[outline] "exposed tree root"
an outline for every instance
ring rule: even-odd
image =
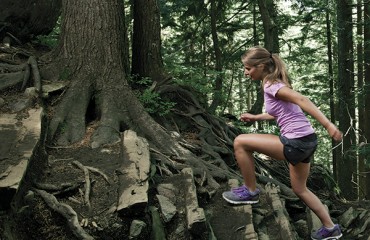
[[[66,194],[70,192],[76,191],[83,183],[84,182],[80,182],[76,183],[62,183],[57,185],[44,183],[34,183],[34,186],[39,189],[42,190],[44,190],[51,193],[56,196],[58,195],[62,195]]]
[[[35,190],[42,198],[45,202],[50,208],[63,216],[67,221],[69,227],[73,234],[79,239],[90,240],[94,239],[94,238],[84,231],[80,225],[78,219],[77,214],[69,205],[62,203],[58,202],[58,201],[53,195],[46,192],[47,191],[41,190],[35,189]]]
[[[71,162],[78,167],[82,170],[83,170],[85,178],[85,184],[84,201],[85,205],[89,208],[89,211],[91,208],[90,199],[91,185],[90,176],[88,168],[83,165],[80,162],[76,161]]]

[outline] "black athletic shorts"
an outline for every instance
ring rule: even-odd
[[[293,139],[289,139],[283,136],[280,136],[280,139],[284,146],[284,150],[283,150],[285,158],[287,159],[289,163],[295,165],[300,162],[306,163],[310,163],[311,158],[315,151],[317,147],[317,135],[315,133],[299,138]]]

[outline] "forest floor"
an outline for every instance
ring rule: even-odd
[[[71,146],[63,147],[46,146],[48,157],[48,167],[45,175],[41,178],[41,183],[56,186],[66,186],[60,193],[53,192],[59,202],[68,204],[74,209],[83,228],[88,232],[100,239],[127,239],[130,226],[133,219],[139,219],[148,222],[148,215],[140,216],[120,216],[113,214],[117,203],[119,183],[118,178],[121,173],[119,170],[123,160],[121,154],[121,143],[94,149],[89,146],[89,138],[95,126],[92,122],[88,127],[85,139]],[[23,224],[27,226],[29,239],[74,239],[70,232],[66,230],[60,215],[50,210],[41,198],[36,198],[29,207],[35,210],[29,217],[25,219]],[[217,192],[210,198],[199,196],[199,205],[206,209],[217,209],[221,213],[218,217],[213,219],[213,224],[218,227],[214,230],[218,240],[230,240],[230,236],[225,235],[232,228],[242,225],[243,219],[237,219],[229,204],[222,199],[221,192],[228,188],[226,181]],[[24,93],[18,90],[18,86],[0,93],[0,98],[4,99],[4,104],[0,106],[0,115],[12,113],[11,105],[24,98]],[[90,207],[85,204],[84,194],[81,190],[85,181],[85,172],[79,168],[78,163],[99,170],[100,173],[90,171],[91,186],[90,199]],[[338,214],[343,212],[350,207],[359,208],[370,210],[368,203],[362,202],[345,203],[334,200],[337,207]],[[18,121],[27,118],[29,109],[39,108],[38,103],[34,102],[16,114]],[[149,190],[149,196],[155,196],[155,188],[157,184],[166,180],[158,175],[150,180],[151,186]],[[0,240],[7,239],[5,235],[9,233],[11,226],[0,225]],[[4,220],[9,217],[6,210],[0,210],[0,220]],[[12,139],[12,136],[2,135],[2,139]],[[142,240],[147,238],[150,233],[144,233]],[[108,179],[104,178],[102,172],[106,175]],[[148,204],[156,205],[155,201]],[[279,230],[271,228],[272,232]],[[150,202],[155,198],[149,197]],[[262,197],[261,204],[265,202]],[[0,161],[5,161],[1,157]],[[70,186],[70,190],[66,190]]]

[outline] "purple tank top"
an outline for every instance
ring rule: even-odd
[[[287,86],[283,83],[279,82],[274,84],[266,83],[264,86],[264,99],[266,112],[271,115],[274,116],[280,129],[281,135],[289,139],[298,138],[306,136],[315,132],[311,124],[299,106],[293,103],[287,102],[276,98],[276,94],[282,87]]]

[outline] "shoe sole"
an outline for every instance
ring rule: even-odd
[[[339,236],[330,237],[321,239],[320,240],[334,240],[335,239],[336,240],[342,237],[344,235],[340,234]],[[311,236],[311,239],[315,240],[319,240],[317,239],[313,238]]]
[[[249,201],[251,200],[247,201],[236,201],[228,199],[227,198],[223,196],[224,199],[228,202],[232,204],[238,205],[245,204],[254,204],[259,202],[259,200]]]

